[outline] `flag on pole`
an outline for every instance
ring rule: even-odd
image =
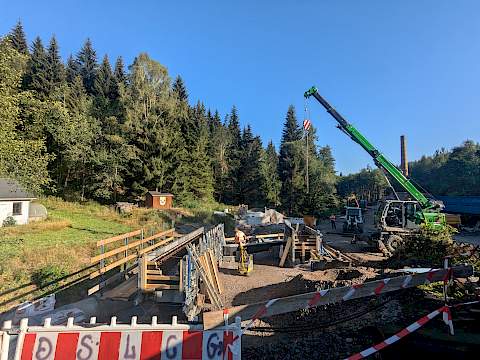
[[[308,131],[311,126],[311,121],[307,119],[306,118],[303,122],[303,126],[305,131]]]

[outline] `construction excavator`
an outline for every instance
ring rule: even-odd
[[[306,99],[314,97],[338,123],[337,127],[365,150],[372,158],[375,164],[398,183],[410,196],[413,200],[400,200],[397,195],[395,200],[383,200],[378,208],[375,222],[376,230],[368,239],[377,241],[378,247],[387,255],[393,254],[411,236],[419,231],[421,224],[439,232],[446,227],[445,215],[441,212],[444,206],[442,202],[428,198],[398,168],[377,149],[351,124],[330,105],[318,92],[316,87],[312,87],[303,94]]]

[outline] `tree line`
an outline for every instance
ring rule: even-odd
[[[418,160],[409,163],[411,177],[418,183],[434,195],[465,196],[480,196],[480,144],[467,139],[464,143],[449,150],[443,149],[437,150],[432,156],[423,156]]]
[[[104,203],[113,203],[120,200],[141,201],[149,189],[173,193],[177,204],[186,206],[215,201],[227,204],[247,204],[253,207],[274,206],[294,215],[323,213],[338,205],[334,160],[328,147],[317,147],[314,127],[310,129],[310,143],[306,145],[303,129],[299,126],[293,105],[289,107],[286,115],[279,153],[271,141],[264,147],[259,136],[255,135],[249,125],[242,128],[236,107],[222,117],[215,109],[207,109],[201,101],[190,105],[188,91],[180,75],[172,80],[165,66],[153,59],[146,53],[140,53],[127,68],[120,56],[112,63],[107,55],[99,59],[91,41],[87,39],[78,53],[63,61],[56,38],[52,37],[46,46],[38,36],[29,47],[20,21],[0,42],[0,176],[18,179],[27,188],[37,193],[53,194],[69,200],[95,200]],[[309,158],[309,190],[306,186],[306,154]]]

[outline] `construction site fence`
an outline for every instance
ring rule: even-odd
[[[237,360],[241,359],[241,318],[236,319],[235,323],[212,330],[204,331],[200,325],[177,324],[177,318],[173,316],[171,324],[158,324],[155,316],[149,324],[137,324],[137,317],[132,317],[129,324],[118,324],[116,318],[112,317],[109,324],[97,324],[93,317],[88,324],[74,324],[73,318],[69,318],[66,325],[54,326],[50,324],[50,319],[46,319],[43,326],[30,326],[27,319],[22,319],[19,326],[13,326],[10,321],[4,323],[0,333],[0,360],[19,360],[30,359],[34,360],[75,359],[88,360],[145,359],[224,359]]]

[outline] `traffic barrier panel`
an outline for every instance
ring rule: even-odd
[[[85,360],[106,359],[110,360],[121,359],[220,359],[236,360],[241,358],[241,334],[240,319],[238,318],[235,324],[209,331],[204,331],[200,326],[177,324],[175,316],[171,324],[157,324],[156,316],[152,318],[152,324],[137,324],[137,318],[133,317],[130,324],[117,324],[114,316],[109,325],[96,325],[94,317],[88,326],[73,325],[73,318],[69,319],[66,326],[52,326],[47,318],[43,326],[28,326],[28,320],[23,318],[19,328],[12,328],[11,322],[4,323],[4,329],[0,336],[2,340],[0,347],[0,360],[9,359],[9,351],[15,360],[37,360],[78,359]],[[9,349],[9,344],[16,344],[16,348]]]

